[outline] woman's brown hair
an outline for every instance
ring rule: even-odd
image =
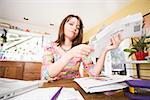
[[[59,26],[59,30],[58,39],[54,42],[58,43],[58,46],[61,46],[64,42],[65,41],[64,28],[65,23],[69,21],[70,18],[74,17],[78,19],[80,23],[80,27],[79,32],[75,39],[73,39],[72,43],[72,47],[73,47],[82,43],[83,37],[83,25],[82,21],[80,17],[75,15],[68,15],[66,18],[65,17],[61,23],[60,28]]]

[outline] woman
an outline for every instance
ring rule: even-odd
[[[100,73],[103,67],[106,54],[109,50],[117,48],[120,43],[120,35],[113,36],[111,40],[111,45],[108,45],[100,56],[98,60],[96,65],[95,66],[89,56],[91,52],[95,51],[93,49],[93,48],[88,45],[84,44],[82,44],[83,34],[83,24],[80,18],[81,17],[79,17],[75,15],[68,15],[62,22],[59,29],[58,39],[54,42],[49,44],[45,49],[44,51],[44,55],[42,71],[42,79],[50,80],[54,80],[62,78],[72,78],[81,77],[79,70],[80,63],[83,62],[85,72],[90,76],[98,76]]]

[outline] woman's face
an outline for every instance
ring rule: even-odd
[[[64,30],[65,38],[69,38],[67,39],[72,40],[78,35],[80,28],[80,23],[78,19],[74,17],[71,18],[66,22],[64,26]]]

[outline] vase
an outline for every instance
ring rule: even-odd
[[[147,55],[148,57],[148,52],[138,51],[140,52],[135,52],[136,61],[137,60],[144,60]]]

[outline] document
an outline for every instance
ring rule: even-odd
[[[51,99],[60,88],[61,87],[51,87],[47,88],[39,88],[29,92],[23,94],[9,99],[10,100],[51,100]],[[58,100],[84,100],[84,99],[80,93],[78,92],[80,91],[78,91],[73,88],[69,88],[63,87],[57,99]]]
[[[75,78],[74,81],[78,83],[83,90],[87,93],[102,92],[121,89],[128,87],[128,85],[123,81],[132,79],[131,77],[119,75],[113,75],[111,76],[95,77],[89,77],[79,78]]]
[[[99,57],[102,52],[107,45],[110,44],[110,38],[114,35],[119,32],[122,33],[121,36],[122,37],[121,40],[123,40],[123,39],[137,36],[141,36],[142,34],[142,28],[143,22],[143,18],[141,13],[135,13],[137,14],[129,15],[127,16],[119,20],[118,20],[107,26],[102,30],[99,32],[89,40],[89,45],[93,47],[94,49],[93,55],[92,53],[91,56],[95,57]]]

